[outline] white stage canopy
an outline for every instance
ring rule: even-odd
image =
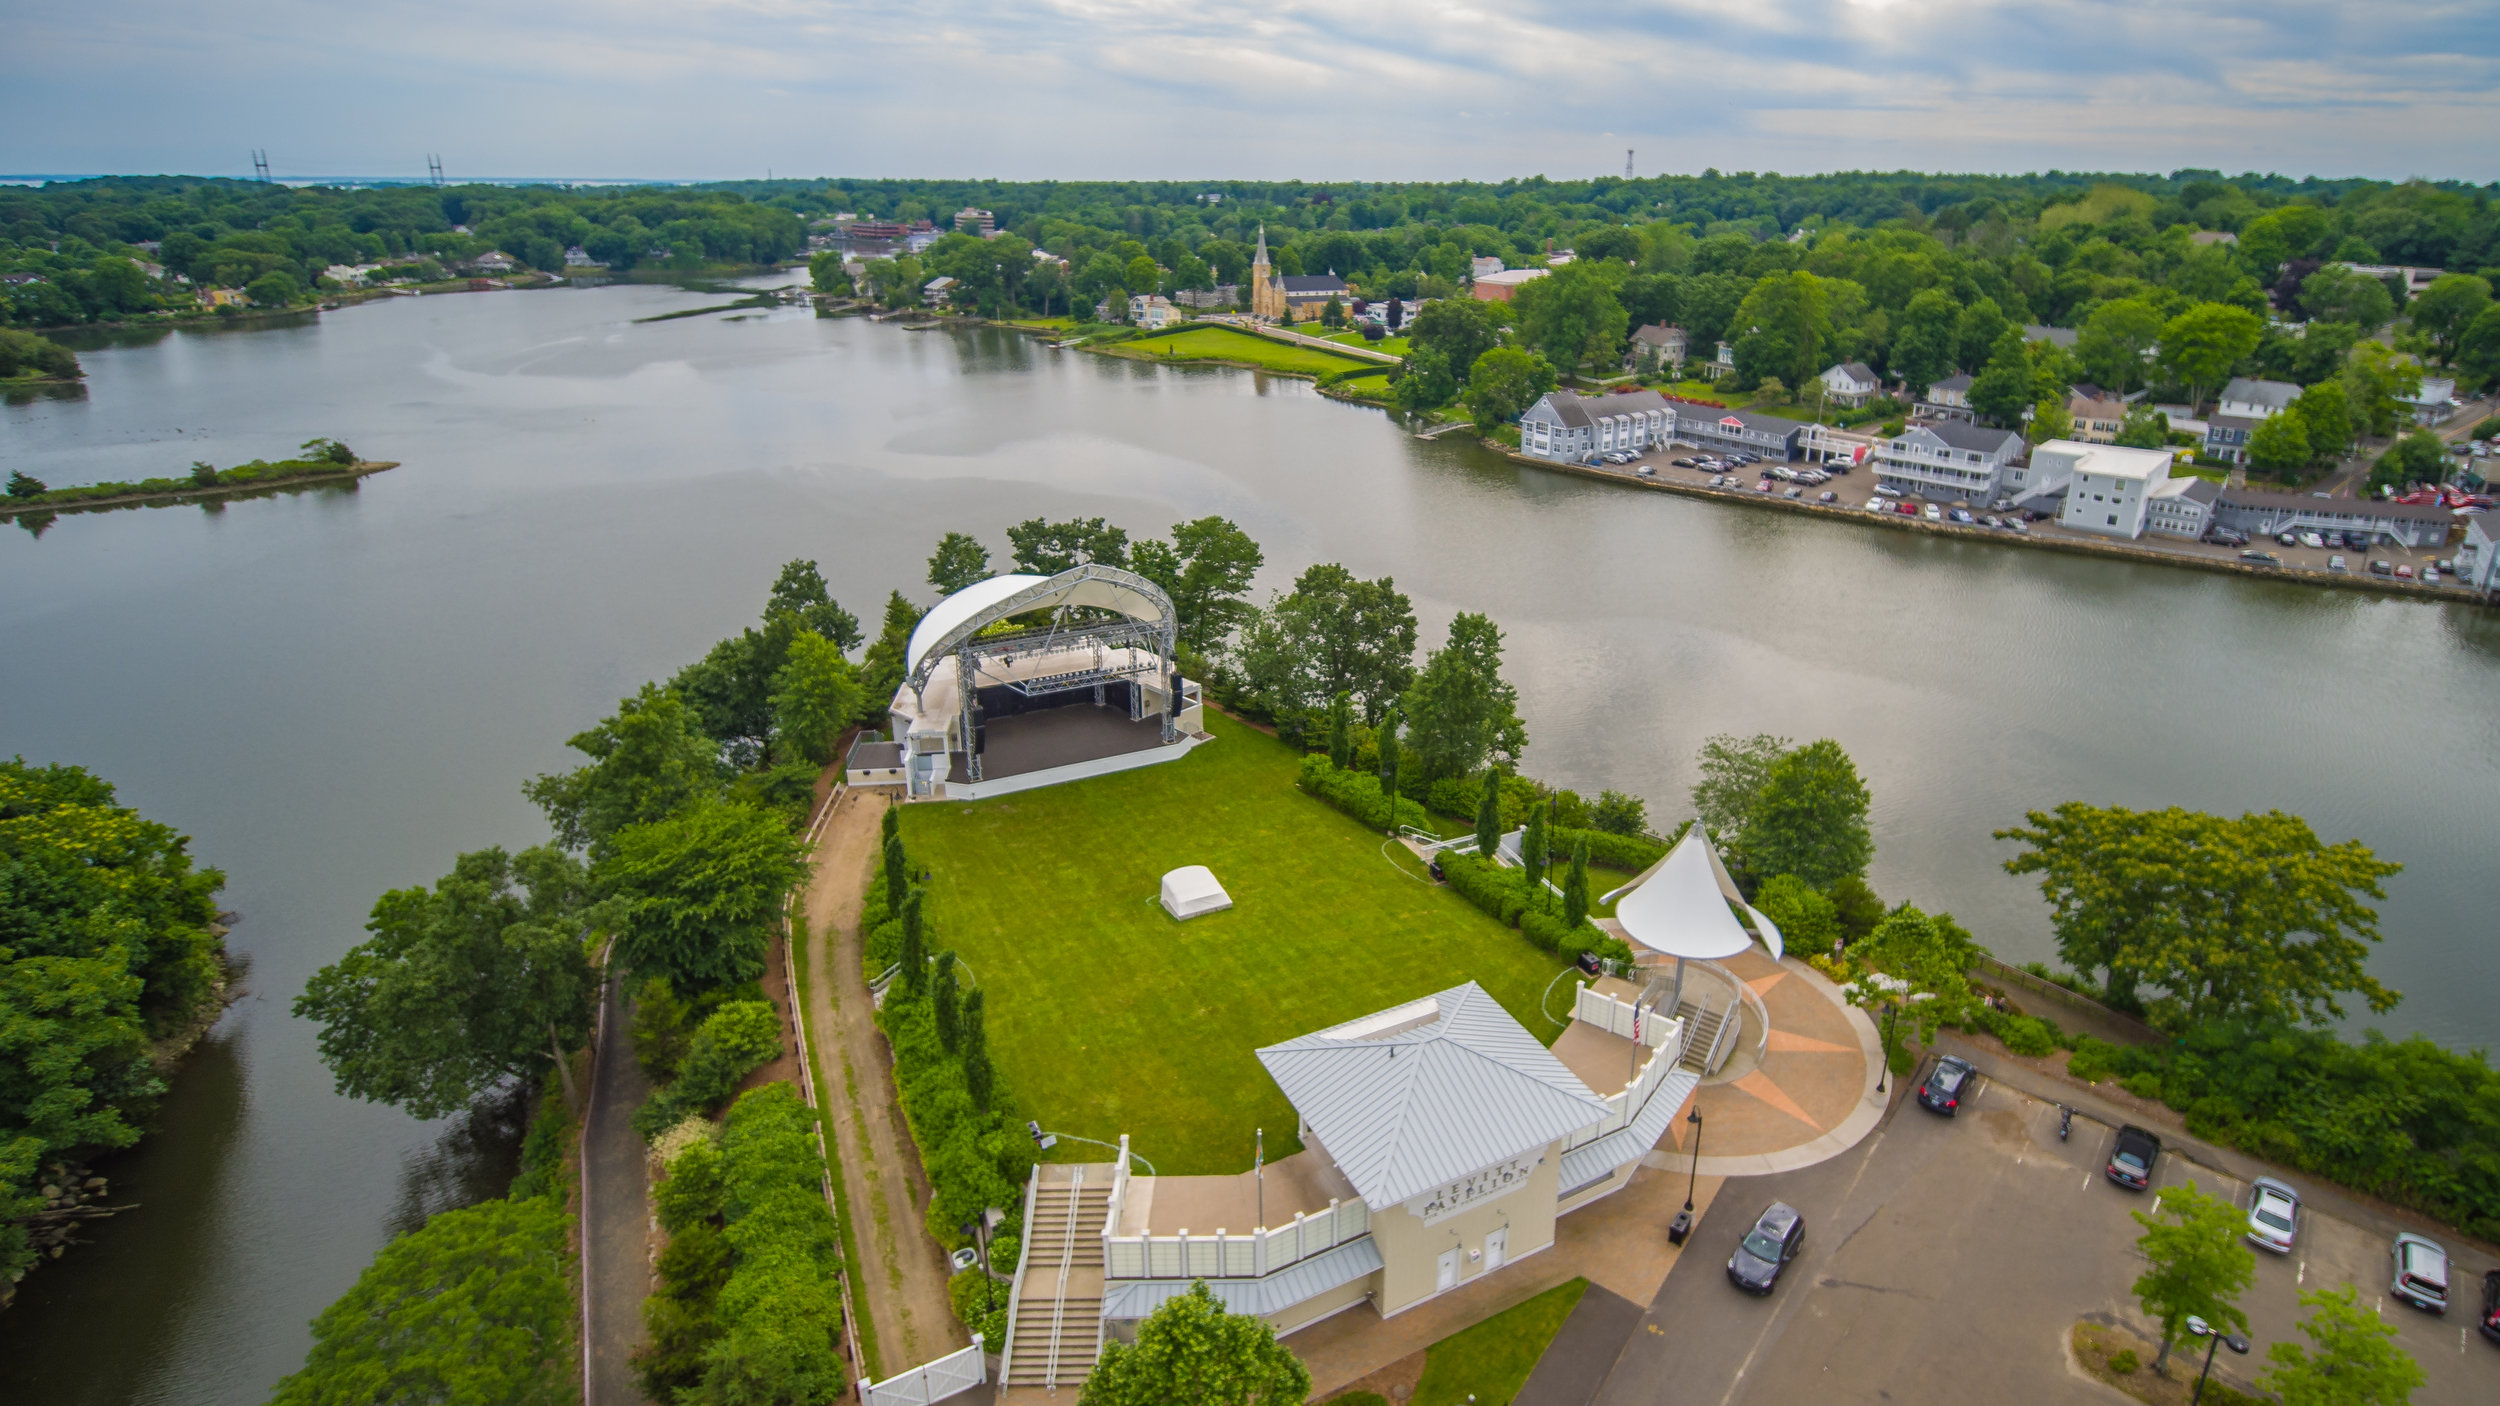
[[[1166,873],[1161,882],[1160,902],[1174,918],[1183,920],[1233,907],[1232,900],[1206,866],[1186,866]]]
[[[1696,823],[1657,865],[1618,893],[1615,918],[1632,942],[1680,960],[1718,960],[1742,953],[1754,940],[1730,909],[1733,902],[1752,916],[1775,960],[1782,954],[1782,941],[1775,926],[1743,901],[1700,824]]]
[[[1176,617],[1169,598],[1151,582],[1126,570],[1086,563],[1056,576],[1009,574],[987,578],[954,593],[932,607],[913,630],[906,649],[906,678],[915,685],[925,680],[932,665],[981,628],[1001,618],[1074,606],[1107,609],[1129,618],[1172,626]]]

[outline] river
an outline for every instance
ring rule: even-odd
[[[508,1176],[509,1133],[418,1121],[337,1097],[290,1002],[313,971],[353,944],[378,893],[441,876],[458,851],[543,837],[520,781],[571,761],[563,739],[755,617],[780,562],[807,555],[871,630],[892,585],[926,598],[923,559],[943,531],[974,531],[1003,557],[1008,522],[1102,513],[1142,536],[1207,512],[1232,516],[1267,549],[1261,593],[1318,560],[1397,578],[1435,643],[1454,611],[1487,611],[1502,624],[1539,777],[1645,795],[1657,822],[1679,819],[1706,734],[1761,731],[1841,740],[1873,787],[1877,889],[1954,913],[2009,961],[2050,955],[2045,909],[1989,834],[2059,800],[2289,811],[2398,860],[2373,970],[2409,998],[2382,1026],[2468,1047],[2498,1036],[2486,844],[2500,789],[2500,617],[2486,611],[1892,532],[1653,494],[1524,469],[1454,437],[1427,444],[1291,379],[1093,358],[994,329],[919,333],[788,309],[637,324],[631,319],[720,301],[669,287],[618,287],[396,299],[289,323],[132,339],[84,350],[85,391],[0,406],[0,464],[58,484],[179,473],[196,457],[227,466],[326,434],[404,466],[347,488],[229,504],[62,516],[41,536],[0,528],[0,751],[91,766],[226,872],[250,989],[179,1078],[155,1137],[109,1167],[132,1211],[29,1281],[0,1326],[0,1399],[55,1403],[255,1403],[303,1358],[309,1318],[345,1288],[387,1236]]]

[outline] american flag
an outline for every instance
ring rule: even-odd
[[[1635,1003],[1631,1037],[1637,1045],[1642,1041],[1643,1019],[1643,1007],[1637,1002]]]

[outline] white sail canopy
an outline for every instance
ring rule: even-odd
[[[1734,956],[1745,950],[1753,940],[1728,906],[1733,885],[1726,883],[1723,869],[1701,825],[1695,823],[1677,845],[1616,904],[1615,918],[1631,941],[1655,951],[1682,959],[1713,960]],[[1766,939],[1776,944],[1775,931],[1765,921]]]

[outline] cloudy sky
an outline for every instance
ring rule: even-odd
[[[1641,174],[1726,170],[2247,170],[2490,181],[2500,172],[2500,4],[2283,0],[1137,0],[528,0],[358,0],[84,0],[14,9],[0,57],[0,174],[119,172],[247,173],[256,146],[283,176],[422,176],[429,151],[456,177],[713,178],[783,175],[1117,178],[1443,179],[1620,172],[1628,146]]]

